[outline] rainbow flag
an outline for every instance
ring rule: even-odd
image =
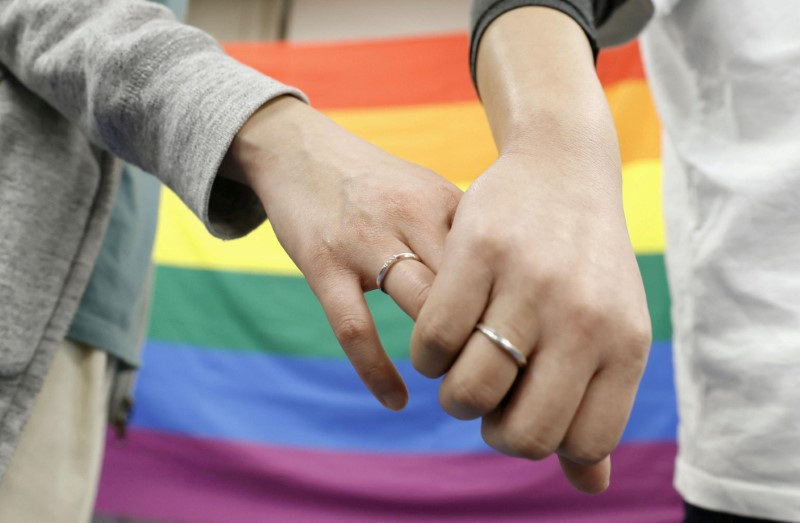
[[[679,520],[682,505],[671,485],[677,420],[672,375],[669,306],[663,259],[664,239],[660,199],[659,125],[642,71],[636,44],[602,54],[599,70],[621,137],[626,213],[648,295],[656,340],[624,440],[613,456],[612,487],[603,495],[589,496],[575,492],[562,476],[556,459],[533,462],[501,456],[481,441],[479,421],[465,422],[447,417],[437,403],[437,381],[418,376],[409,363],[408,344],[412,323],[386,296],[373,292],[367,297],[383,340],[409,386],[411,401],[402,413],[387,412],[370,396],[343,355],[317,301],[267,225],[244,239],[224,243],[211,238],[172,193],[163,194],[156,253],[157,272],[152,319],[136,396],[136,408],[127,440],[109,438],[96,512],[141,521],[232,522],[309,521],[491,521],[650,522]],[[306,91],[314,105],[346,128],[390,152],[432,169],[465,189],[496,157],[490,131],[468,77],[466,34],[420,38],[326,44],[229,44],[226,51],[243,62]]]

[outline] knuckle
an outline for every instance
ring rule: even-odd
[[[431,288],[431,283],[425,282],[421,282],[418,286],[415,294],[412,300],[412,303],[416,311],[421,311],[429,295]]]
[[[458,206],[462,194],[460,190],[449,184],[444,184],[439,186],[438,195],[440,199],[435,208],[441,209],[447,221],[448,225],[452,224],[452,219]]]
[[[631,324],[626,330],[622,340],[623,346],[630,355],[642,358],[646,355],[647,351],[652,343],[652,330],[650,322],[648,317],[647,321],[639,321]]]
[[[488,221],[482,221],[471,224],[470,241],[468,245],[468,253],[472,256],[479,260],[493,261],[506,259],[510,243],[506,238],[493,228],[493,224]]]
[[[369,335],[370,329],[369,323],[363,318],[352,316],[346,316],[339,319],[334,326],[334,333],[341,344],[345,346],[355,344]]]
[[[598,300],[582,300],[573,304],[569,310],[568,317],[568,322],[574,343],[572,347],[576,353],[581,353],[589,346],[602,346],[609,350],[607,354],[617,362],[631,369],[642,370],[646,364],[648,354],[652,338],[649,317],[645,321],[631,320],[630,316],[623,313],[617,313],[615,308],[607,308]]]
[[[445,382],[442,386],[440,394],[440,403],[447,412],[457,418],[468,417],[476,417],[492,410],[496,407],[500,399],[496,391],[481,379],[455,378],[451,381]]]
[[[414,223],[418,221],[420,214],[418,211],[418,200],[412,195],[399,190],[395,192],[383,195],[383,207],[387,215],[402,221]]]
[[[302,252],[300,256],[303,263],[304,270],[316,280],[323,281],[330,279],[345,272],[345,266],[342,262],[342,254],[347,252],[348,248],[344,241],[337,234],[318,238],[315,242],[302,246]]]
[[[445,208],[452,212],[457,208],[463,193],[459,189],[449,184],[443,186],[442,190],[444,199],[446,203]]]
[[[649,328],[642,330],[630,332],[624,335],[620,346],[621,356],[620,361],[624,364],[626,368],[631,369],[631,374],[638,381],[646,366],[650,347],[651,345],[652,335]]]
[[[538,293],[546,297],[554,297],[563,295],[565,289],[569,283],[561,273],[561,268],[553,265],[553,263],[537,259],[535,253],[525,253],[526,267],[530,268],[525,275],[530,286],[537,289]]]
[[[331,265],[330,261],[335,258],[336,247],[335,246],[336,242],[331,238],[320,238],[317,243],[309,247],[307,253],[307,257],[313,266],[326,270]]]
[[[573,332],[578,339],[584,342],[588,342],[596,338],[606,330],[614,319],[610,318],[598,301],[589,299],[579,299],[574,302],[569,311],[569,319],[572,326]]]
[[[446,330],[440,324],[432,322],[426,322],[426,323],[418,325],[419,331],[419,339],[422,346],[429,351],[444,351],[449,344],[446,334]]]
[[[361,365],[356,367],[357,372],[362,381],[366,384],[377,384],[382,382],[386,379],[387,371],[390,370],[383,366],[374,364],[368,364],[366,365]]]
[[[418,332],[417,340],[418,339],[420,351],[425,353],[425,361],[449,361],[454,355],[456,351],[448,335],[448,330],[444,325],[437,322],[427,322],[417,324]],[[441,372],[438,370],[420,368],[415,364],[416,369],[426,375],[426,369],[429,373],[434,372],[438,372],[437,377]]]
[[[544,459],[553,454],[557,448],[557,444],[549,441],[539,433],[527,429],[519,428],[507,429],[504,439],[507,446],[513,453],[526,458],[536,460]]]
[[[565,445],[563,451],[571,460],[584,465],[589,465],[597,463],[601,461],[613,451],[615,445],[611,444],[606,444],[599,442],[591,443],[580,443]]]

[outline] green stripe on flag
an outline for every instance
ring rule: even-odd
[[[302,277],[215,271],[158,266],[149,334],[151,339],[233,350],[262,351],[308,356],[344,357],[320,305]],[[389,297],[378,292],[369,292],[366,298],[378,325],[382,341],[392,357],[407,358],[412,322],[394,303]]]
[[[672,330],[670,312],[670,298],[663,255],[659,254],[651,255],[637,255],[637,259],[643,279],[646,292],[648,305],[652,323],[654,341],[667,341],[672,339]]]
[[[340,358],[344,356],[317,300],[301,277],[215,271],[158,266],[149,333],[151,339],[229,350],[262,351],[292,355]],[[369,292],[367,299],[386,350],[394,358],[407,359],[412,322],[389,297],[378,292]],[[656,340],[668,340],[671,336],[669,317],[669,300],[662,255],[643,255],[637,257],[644,278]]]

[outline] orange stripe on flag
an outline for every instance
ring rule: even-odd
[[[618,82],[604,90],[615,122],[619,139],[621,156],[623,163],[632,161],[656,159],[660,157],[660,123],[648,87],[644,81],[632,79]]]

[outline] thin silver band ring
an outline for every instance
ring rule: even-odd
[[[490,339],[494,344],[505,351],[514,361],[519,368],[524,368],[527,364],[526,357],[522,354],[520,350],[515,346],[506,338],[501,335],[494,329],[483,323],[478,323],[475,328]]]
[[[404,252],[402,253],[396,254],[387,259],[379,271],[376,279],[377,287],[383,292],[388,294],[384,287],[384,281],[391,267],[399,261],[407,259],[412,259],[418,261],[422,260],[415,254],[411,252]]]

